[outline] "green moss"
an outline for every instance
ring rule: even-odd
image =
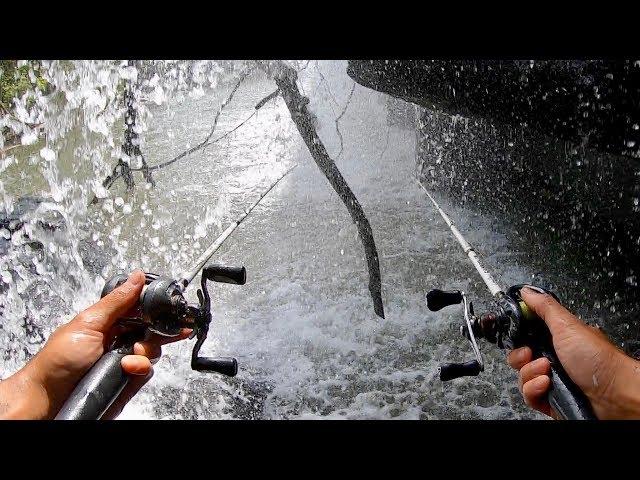
[[[41,91],[45,91],[49,88],[46,80],[40,75],[36,64],[31,63],[34,67],[35,83],[32,82],[29,76],[30,65],[24,65],[19,68],[16,60],[0,60],[0,110],[9,111],[12,107],[14,99],[21,96],[28,90],[34,86]]]

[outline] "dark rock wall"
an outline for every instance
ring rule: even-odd
[[[427,108],[436,108],[452,114],[490,118],[498,122],[525,126],[558,138],[611,153],[638,157],[640,150],[640,61],[554,61],[407,60],[357,60],[349,62],[347,73],[361,85],[399,97]]]
[[[639,347],[640,279],[639,164],[636,147],[632,148],[637,105],[637,89],[630,93],[630,70],[637,69],[632,62],[535,62],[532,68],[528,62],[359,62],[350,62],[349,73],[362,84],[424,106],[417,132],[417,169],[419,178],[427,187],[447,196],[449,200],[482,213],[495,221],[496,229],[508,236],[512,249],[523,252],[522,261],[530,268],[556,278],[558,294],[580,313],[591,319],[597,319],[618,342],[631,349]],[[599,92],[599,103],[585,97],[586,92]]]

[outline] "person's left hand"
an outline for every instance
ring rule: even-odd
[[[56,415],[77,384],[93,365],[104,353],[115,336],[123,331],[115,322],[136,305],[145,281],[144,272],[135,269],[124,284],[114,290],[95,304],[79,314],[68,323],[55,330],[42,349],[18,372],[0,383],[0,418],[51,419]],[[180,335],[168,338],[153,333],[134,345],[134,354],[126,356],[121,361],[123,370],[133,377],[118,398],[102,418],[113,418],[121,412],[124,406],[152,376],[152,364],[161,356],[161,345],[187,338],[192,331],[184,328]]]

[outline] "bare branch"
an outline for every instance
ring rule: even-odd
[[[355,223],[364,248],[368,266],[369,276],[369,290],[373,301],[375,313],[384,319],[384,311],[381,290],[381,278],[378,255],[370,224],[361,206],[337,167],[327,152],[315,129],[313,116],[307,108],[309,99],[301,95],[296,83],[297,75],[296,71],[282,62],[266,63],[265,68],[274,78],[281,92],[283,98],[290,112],[293,121],[304,140],[314,160],[345,205]]]
[[[304,66],[304,67],[299,68],[297,71],[299,73],[303,71],[308,67],[311,60],[307,60]]]
[[[241,74],[239,79],[227,97],[223,102],[218,110],[211,128],[206,138],[201,142],[195,146],[183,152],[170,160],[160,164],[148,167],[151,172],[168,166],[206,146],[214,133],[221,114],[224,109],[231,101],[240,86],[249,75],[253,69],[249,69]]]
[[[340,150],[338,154],[337,153],[337,158],[339,158],[343,152],[343,137],[341,132],[339,128],[339,122],[346,112],[349,105],[355,89],[356,83],[354,82],[351,89],[350,93],[343,109],[341,113],[335,120],[335,128],[339,138],[340,142]]]
[[[346,102],[339,116],[334,120],[335,124],[335,129],[340,142],[340,149],[335,158],[339,158],[343,153],[344,145],[342,133],[339,127],[339,123],[340,119],[344,116],[349,105],[355,89],[356,83],[354,81],[352,87]],[[328,82],[319,67],[317,60],[315,63],[316,72],[317,71],[321,78],[321,82],[324,86],[330,97],[337,107],[339,105],[330,87]]]
[[[387,128],[385,144],[382,150],[381,151],[379,158],[379,160],[383,160],[382,159],[387,150],[390,136],[390,127]]]
[[[315,65],[316,71],[317,71],[321,78],[321,82],[324,86],[334,104],[339,107],[339,104],[336,99],[332,91],[329,86],[328,82],[320,69],[318,65],[318,62],[316,60]]]

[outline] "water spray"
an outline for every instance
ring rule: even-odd
[[[520,295],[521,288],[525,286],[557,298],[553,292],[539,287],[521,284],[512,286],[505,292],[481,263],[474,248],[469,244],[450,218],[423,185],[417,181],[443,219],[479,274],[494,299],[495,309],[478,317],[474,313],[473,306],[463,291],[445,291],[433,289],[427,293],[426,299],[429,310],[438,311],[444,307],[456,304],[463,304],[465,322],[460,328],[460,333],[470,341],[475,356],[474,360],[462,363],[448,363],[440,366],[440,380],[446,381],[465,376],[478,376],[485,368],[476,339],[483,338],[503,349],[512,349],[527,346],[531,348],[534,358],[546,357],[551,362],[551,387],[548,393],[548,401],[559,418],[575,420],[592,420],[596,417],[586,396],[567,374],[560,362],[553,346],[551,335],[544,321],[528,308]]]
[[[199,356],[199,351],[207,335],[212,318],[210,297],[207,287],[207,281],[240,285],[244,285],[246,281],[246,267],[232,267],[220,265],[205,265],[213,255],[250,213],[282,179],[293,170],[294,166],[283,174],[249,207],[212,243],[197,261],[193,268],[189,270],[178,280],[152,273],[145,273],[145,283],[138,304],[131,315],[118,321],[120,325],[128,327],[128,332],[116,338],[106,353],[99,359],[82,379],[57,415],[55,419],[100,419],[127,385],[130,377],[122,370],[121,361],[125,356],[133,353],[133,345],[150,332],[169,337],[178,336],[184,327],[193,330],[191,338],[196,337],[191,359],[191,368],[196,371],[213,372],[234,377],[238,370],[237,359],[230,357],[211,358]],[[184,291],[201,270],[201,288],[197,290],[198,304],[189,304],[184,296]],[[118,274],[107,280],[100,296],[104,297],[127,280],[127,274]]]

